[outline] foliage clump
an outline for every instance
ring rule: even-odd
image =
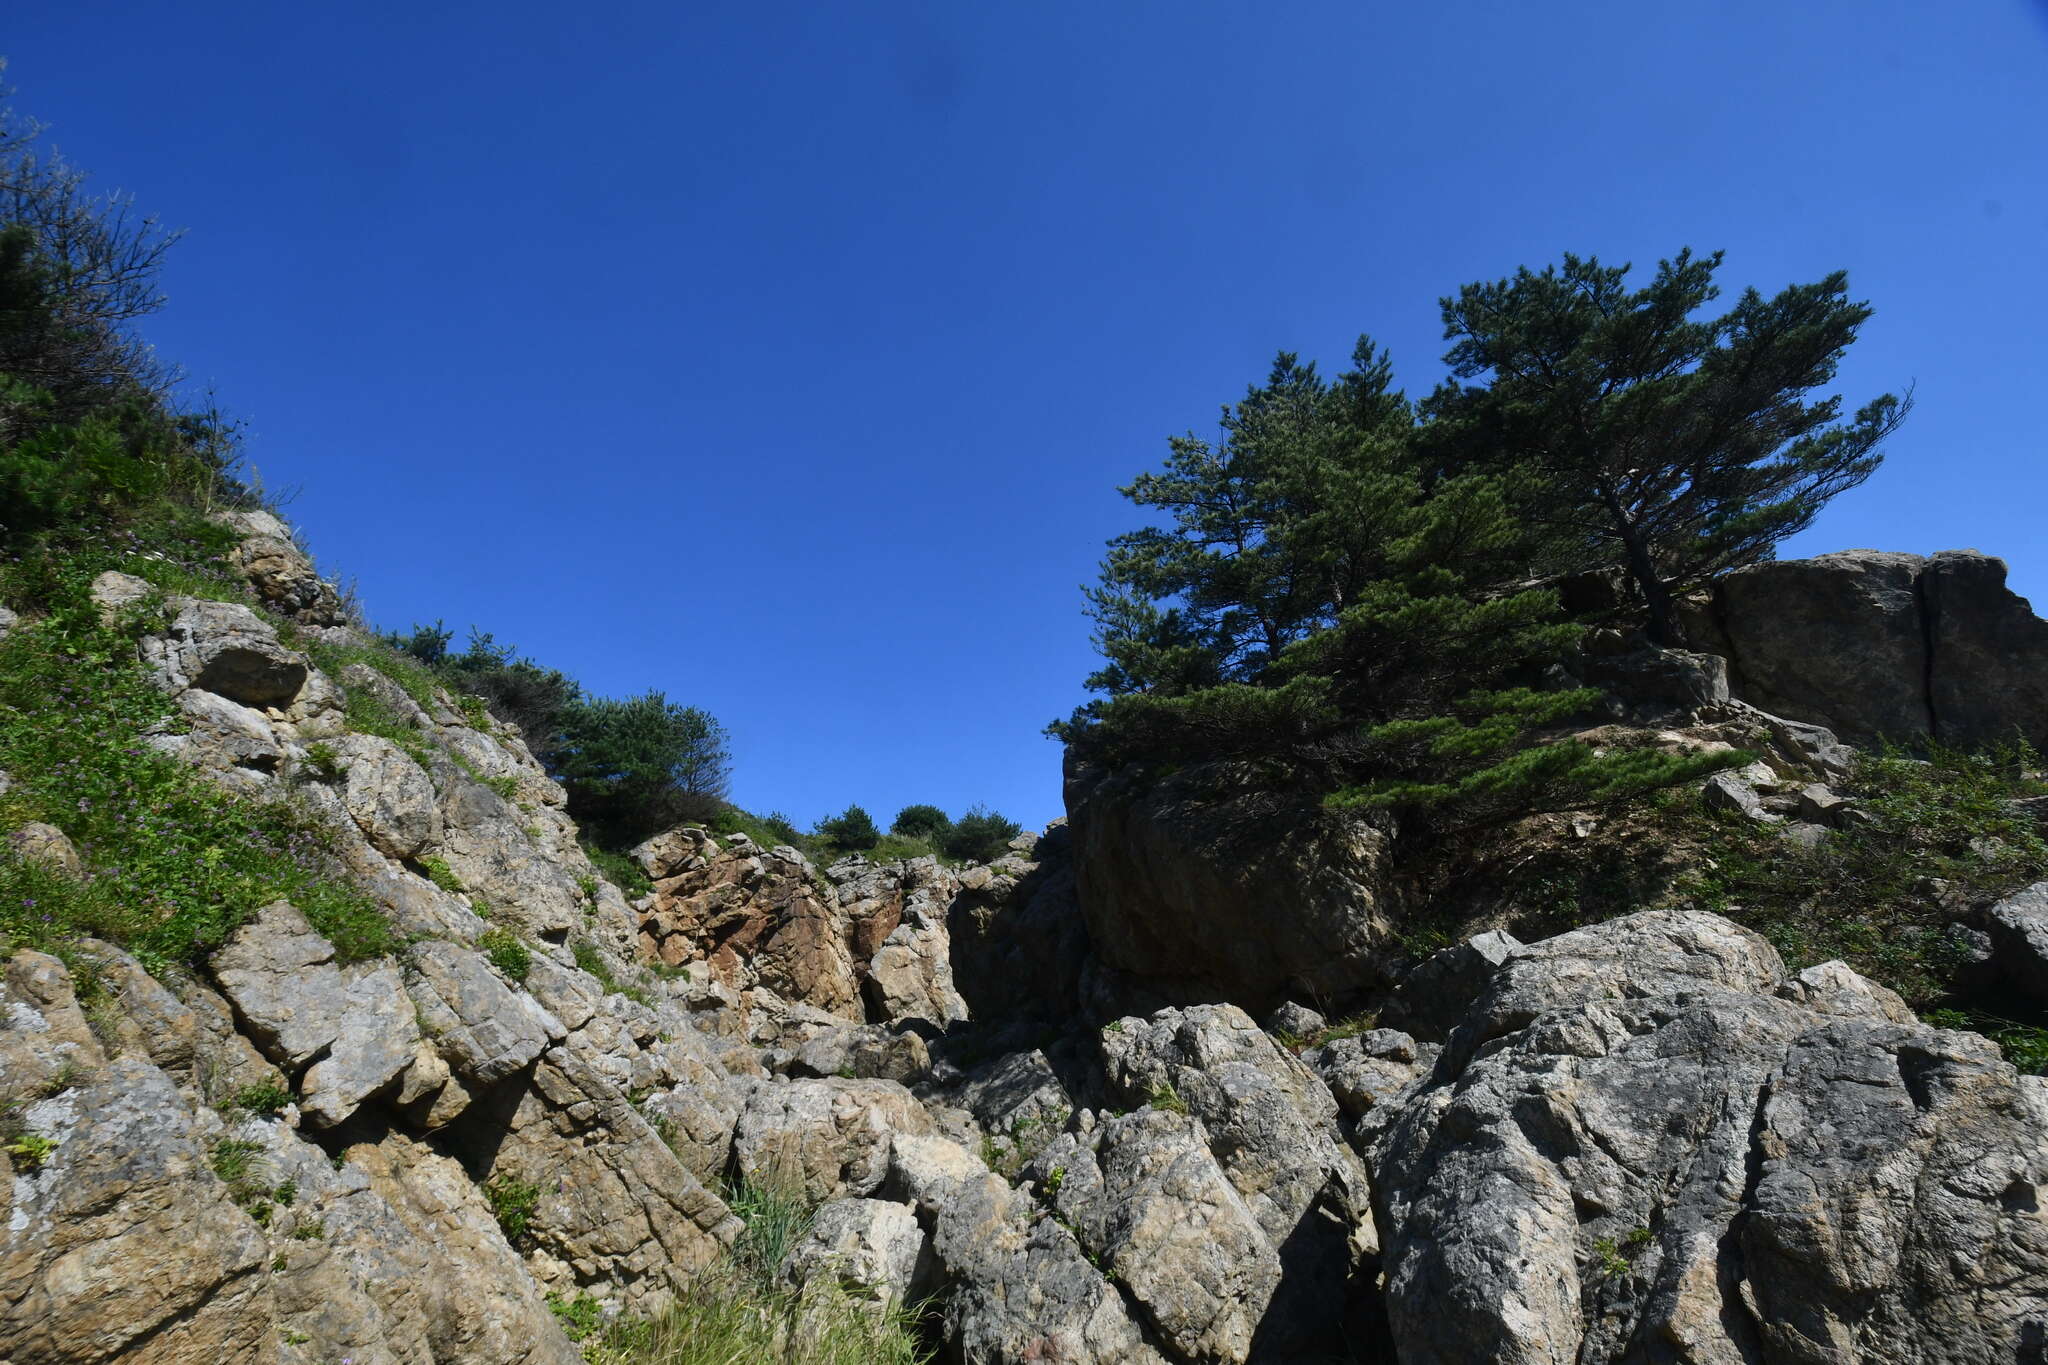
[[[776,1277],[783,1259],[808,1230],[812,1211],[806,1202],[767,1183],[743,1182],[725,1191],[728,1203],[746,1226],[733,1251],[703,1274],[657,1318],[601,1324],[601,1315],[568,1300],[556,1309],[557,1318],[591,1358],[631,1365],[720,1365],[741,1361],[776,1361],[794,1365],[923,1365],[934,1357],[917,1339],[918,1305],[879,1306],[829,1275],[816,1275],[800,1289],[789,1288]]]

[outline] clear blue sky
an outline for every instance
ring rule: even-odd
[[[990,803],[1034,825],[1059,813],[1058,752],[1039,727],[1074,706],[1092,659],[1077,589],[1132,513],[1113,491],[1292,348],[1338,369],[1361,330],[1388,343],[1411,393],[1441,376],[1439,295],[1570,251],[1648,265],[1684,244],[1729,252],[1722,283],[1774,289],[1842,267],[1877,311],[1840,378],[1849,403],[1917,382],[1918,408],[1878,475],[1788,549],[1979,547],[2009,558],[2019,590],[2048,600],[2042,313],[2048,287],[2048,8],[2040,0],[1633,3],[1088,3],[781,5],[455,3],[307,5],[16,0],[0,38],[17,100],[72,158],[189,233],[168,270],[171,305],[149,334],[251,426],[250,453],[326,564],[355,579],[375,621],[477,623],[605,693],[658,689],[718,714],[733,733],[738,800],[808,821],[857,800],[885,820],[905,802]]]

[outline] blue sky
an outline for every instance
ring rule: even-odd
[[[171,303],[149,335],[250,425],[250,454],[327,565],[354,579],[376,622],[478,624],[604,693],[658,689],[717,714],[733,734],[738,800],[808,821],[857,800],[885,820],[906,802],[988,803],[1034,825],[1059,814],[1058,750],[1039,729],[1075,704],[1092,659],[1077,589],[1132,512],[1113,491],[1292,348],[1337,370],[1361,330],[1386,342],[1411,393],[1442,375],[1439,295],[1574,251],[1646,266],[1683,245],[1728,251],[1723,286],[1773,289],[1842,268],[1877,311],[1840,375],[1849,404],[1915,383],[1918,407],[1876,479],[1842,498],[1787,551],[1978,547],[2007,557],[2018,590],[2048,603],[2041,315],[2048,287],[2048,3],[1848,3],[1122,3],[783,5],[452,3],[322,5],[19,0],[0,39],[17,100],[73,159],[188,233],[167,271]]]

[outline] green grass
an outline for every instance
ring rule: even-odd
[[[775,1274],[786,1254],[806,1233],[812,1212],[802,1200],[763,1184],[742,1184],[727,1191],[727,1201],[747,1226],[730,1255],[702,1276],[664,1313],[652,1319],[600,1326],[595,1305],[572,1300],[551,1305],[567,1333],[584,1346],[586,1359],[616,1365],[849,1365],[925,1365],[933,1356],[917,1342],[917,1306],[884,1307],[862,1300],[825,1275],[797,1291],[776,1283]]]
[[[604,849],[587,841],[582,844],[582,849],[597,872],[624,894],[629,899],[637,899],[653,890],[653,884],[639,864],[625,853]]]
[[[437,855],[429,855],[418,860],[429,880],[437,887],[451,894],[462,894],[465,888],[445,859]]]
[[[489,961],[510,979],[523,982],[531,969],[533,955],[526,943],[510,931],[502,928],[494,928],[485,932],[478,940],[477,946]]]
[[[341,644],[316,639],[307,643],[306,651],[322,670],[333,677],[350,664],[364,664],[391,680],[430,717],[439,704],[438,693],[442,688],[441,682],[425,665],[379,642]]]
[[[529,1229],[532,1217],[538,1207],[540,1192],[539,1185],[500,1175],[481,1187],[494,1216],[508,1242],[517,1245]]]
[[[133,629],[103,626],[86,596],[90,561],[56,576],[49,615],[20,624],[0,645],[0,764],[16,785],[0,803],[0,821],[45,820],[69,833],[91,868],[87,879],[73,880],[20,860],[0,857],[0,940],[60,952],[81,934],[103,937],[126,946],[153,970],[209,951],[263,904],[287,898],[348,962],[389,952],[395,939],[381,912],[352,882],[337,855],[334,834],[321,818],[288,797],[260,800],[228,794],[186,764],[149,748],[146,733],[179,727],[178,717],[136,658]]]
[[[633,984],[619,981],[597,946],[586,939],[577,939],[571,945],[572,954],[578,967],[598,980],[607,992],[619,994],[644,1006],[652,1007],[653,1000],[647,991]]]
[[[1811,851],[1731,815],[1705,811],[1697,800],[1668,807],[1686,833],[1698,839],[1712,863],[1681,880],[1677,894],[1764,934],[1796,970],[1836,957],[1922,1008],[1951,1004],[1956,973],[1967,961],[1965,946],[1952,929],[1955,905],[1990,901],[2048,875],[2048,842],[2034,822],[2012,810],[2010,801],[2048,791],[2028,776],[2040,759],[2022,746],[1975,755],[1936,747],[1923,763],[1893,752],[1864,757],[1841,791],[1857,798],[1869,821],[1834,833]]]

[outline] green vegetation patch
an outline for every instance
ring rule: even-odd
[[[702,1275],[666,1312],[652,1319],[601,1324],[601,1308],[580,1298],[551,1303],[566,1332],[584,1346],[586,1357],[629,1365],[722,1365],[742,1361],[775,1361],[793,1365],[924,1365],[933,1355],[918,1342],[918,1306],[896,1306],[885,1311],[828,1275],[817,1276],[799,1292],[776,1283],[776,1269],[807,1231],[813,1211],[804,1199],[766,1182],[741,1182],[723,1193],[746,1227],[730,1255]]]
[[[2012,807],[2014,799],[2048,793],[2048,785],[2027,775],[2038,770],[2039,756],[2017,744],[1977,755],[1935,746],[1924,761],[1892,751],[1865,757],[1841,790],[1860,804],[1859,820],[1807,849],[1736,816],[1707,810],[1695,799],[1670,804],[1680,823],[1699,833],[1711,862],[1682,880],[1679,893],[1766,936],[1795,970],[1837,957],[1923,1008],[1949,1003],[1958,970],[1966,963],[1965,946],[1952,927],[1958,907],[1989,902],[2048,875],[2048,842],[2035,822]]]
[[[72,566],[47,617],[19,625],[0,645],[0,764],[15,781],[0,810],[9,825],[39,818],[68,832],[91,867],[81,881],[17,859],[0,859],[0,935],[12,944],[57,950],[78,935],[95,935],[125,945],[153,969],[210,950],[262,905],[286,898],[350,961],[387,953],[395,944],[389,924],[374,903],[351,883],[337,856],[333,833],[317,815],[288,798],[258,800],[227,794],[185,764],[150,747],[147,736],[177,730],[179,718],[138,661],[132,632],[103,625],[87,596],[90,566]]]

